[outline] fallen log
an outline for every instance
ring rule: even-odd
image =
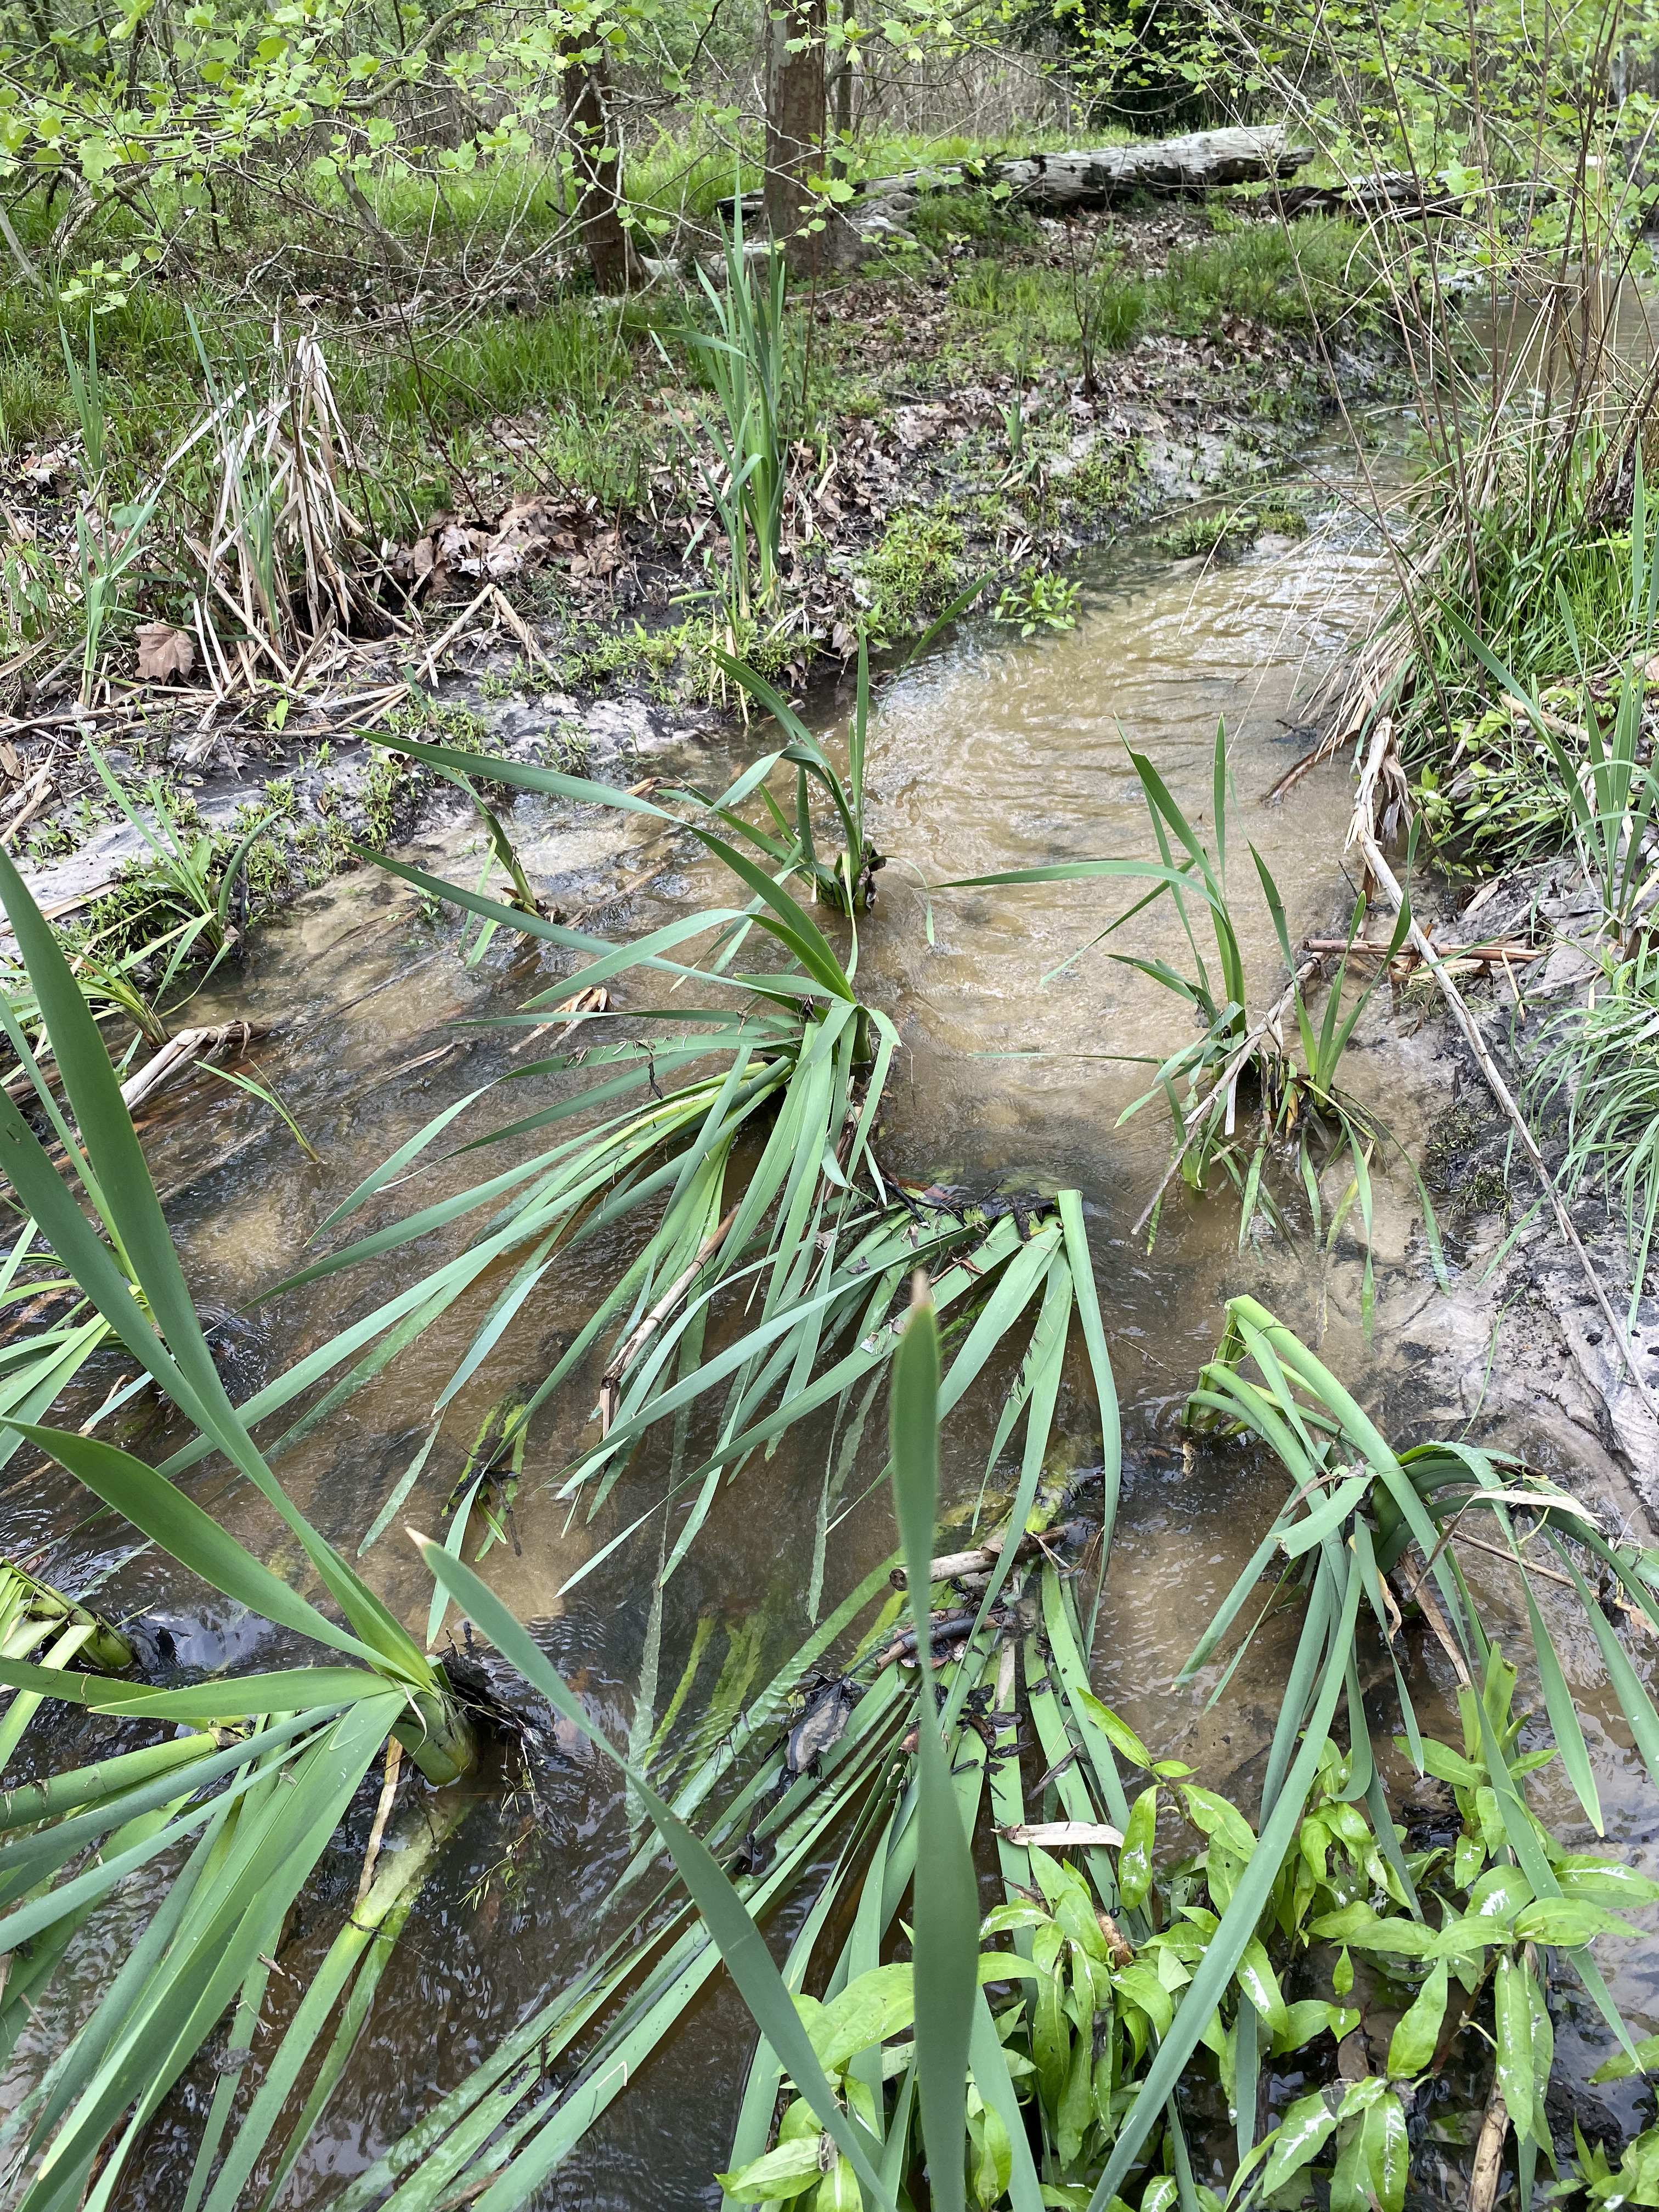
[[[1228,186],[1288,179],[1313,157],[1313,148],[1288,146],[1283,125],[1230,127],[1157,141],[990,163],[997,180],[1012,185],[1015,198],[1054,207],[1100,206],[1140,191],[1163,195],[1198,196]]]
[[[1420,177],[1406,171],[1385,171],[1360,175],[1340,185],[1297,185],[1279,196],[1280,210],[1289,218],[1306,214],[1325,214],[1370,219],[1425,220],[1457,216],[1486,193],[1486,186],[1478,180],[1473,189],[1453,190],[1444,172]],[[1550,204],[1556,197],[1556,187],[1542,180],[1527,180],[1506,188],[1512,198],[1533,207]]]
[[[1285,180],[1314,157],[1313,148],[1290,146],[1284,125],[1230,127],[1168,138],[1090,149],[937,166],[860,182],[840,213],[855,231],[878,218],[901,223],[918,198],[933,193],[1006,185],[1018,203],[1056,210],[1103,206],[1141,191],[1164,196],[1198,197],[1230,185]],[[763,196],[757,191],[741,196],[745,227],[763,221]],[[734,203],[729,198],[720,204],[728,217]]]

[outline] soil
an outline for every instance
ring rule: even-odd
[[[365,633],[319,649],[322,672],[290,687],[248,682],[215,702],[198,660],[194,690],[137,681],[132,640],[118,641],[89,710],[75,704],[79,660],[34,652],[0,670],[0,830],[44,902],[80,899],[138,847],[105,800],[84,742],[116,748],[118,770],[135,784],[159,773],[175,781],[216,830],[273,781],[294,781],[288,836],[302,835],[286,887],[274,878],[255,893],[270,908],[348,859],[348,841],[391,828],[385,804],[362,805],[369,772],[362,732],[386,725],[444,742],[443,717],[466,713],[474,742],[525,757],[532,723],[555,764],[622,774],[669,743],[738,716],[740,702],[708,658],[708,618],[696,611],[716,519],[665,402],[656,398],[663,453],[640,513],[605,514],[592,497],[538,479],[536,417],[492,425],[496,460],[467,475],[468,508],[440,514],[413,544],[361,547],[353,588]],[[826,412],[796,447],[786,509],[785,616],[748,656],[796,695],[843,670],[862,628],[890,648],[923,629],[968,579],[987,579],[986,605],[1003,579],[1054,568],[1085,545],[1284,469],[1337,402],[1377,393],[1399,373],[1389,343],[1356,330],[1331,343],[1229,313],[1197,337],[1157,332],[1097,356],[1091,390],[1072,359],[1015,377],[988,337],[969,375],[951,273],[977,258],[1052,279],[1098,265],[1156,278],[1176,252],[1216,235],[1201,207],[1165,204],[1026,225],[1016,242],[960,241],[897,274],[861,275],[813,297],[811,340],[833,364]],[[73,443],[0,460],[0,505],[13,536],[53,548],[73,569],[78,468]],[[438,656],[429,647],[491,583],[501,591]],[[401,784],[395,827],[411,826],[418,793]],[[889,535],[899,514],[920,519],[915,545]],[[166,615],[139,592],[138,617]]]

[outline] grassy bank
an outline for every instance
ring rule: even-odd
[[[187,627],[204,580],[198,556],[223,495],[222,462],[212,438],[174,459],[216,401],[240,384],[261,395],[288,374],[296,332],[319,340],[346,435],[340,490],[356,524],[341,552],[369,579],[372,605],[410,611],[374,564],[426,536],[435,515],[488,527],[518,499],[556,500],[581,544],[608,532],[603,560],[550,559],[534,577],[502,577],[556,653],[578,650],[585,624],[671,633],[648,655],[613,653],[610,670],[708,689],[706,639],[730,631],[738,580],[699,466],[718,464],[714,313],[688,254],[636,296],[613,302],[534,273],[508,297],[460,295],[452,262],[503,251],[493,188],[479,182],[448,237],[434,205],[388,191],[380,214],[398,254],[305,277],[305,252],[292,238],[266,254],[257,228],[240,246],[258,272],[252,285],[221,268],[149,276],[90,322],[21,283],[0,296],[0,465],[14,536],[4,559],[0,659],[35,658],[9,678],[15,704],[72,643],[85,607],[72,514],[87,495],[109,514],[161,492],[101,621],[96,666],[118,681],[134,673],[133,630],[151,619]],[[787,575],[740,624],[736,643],[773,669],[831,647],[851,623],[895,641],[922,624],[977,573],[1016,580],[1172,495],[1180,448],[1201,427],[1226,446],[1207,475],[1249,474],[1273,461],[1328,398],[1320,347],[1367,322],[1352,230],[1327,220],[1285,228],[1252,205],[1041,222],[984,194],[942,192],[921,205],[903,247],[844,280],[793,286],[772,346]],[[423,623],[461,594],[459,580],[418,595]],[[85,421],[89,335],[96,353],[96,428]],[[209,592],[232,659],[242,640]],[[420,264],[442,247],[441,275],[425,283]]]

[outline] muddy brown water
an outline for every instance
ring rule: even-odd
[[[1142,750],[1208,835],[1216,722],[1228,729],[1230,878],[1256,998],[1276,993],[1282,965],[1248,848],[1253,842],[1281,888],[1297,937],[1346,921],[1347,770],[1322,769],[1273,810],[1255,802],[1290,763],[1311,684],[1371,612],[1388,568],[1334,446],[1308,464],[1331,496],[1307,540],[1271,540],[1227,565],[1171,562],[1141,538],[1086,562],[1075,630],[1027,641],[975,628],[890,685],[873,729],[869,775],[873,836],[891,859],[860,935],[860,974],[902,1034],[880,1143],[897,1171],[988,1194],[1082,1188],[1124,1415],[1126,1483],[1094,1657],[1095,1686],[1154,1746],[1249,1800],[1281,1693],[1283,1646],[1265,1638],[1209,1713],[1211,1678],[1176,1694],[1172,1677],[1284,1496],[1277,1468],[1237,1448],[1182,1453],[1179,1411],[1234,1291],[1249,1289],[1306,1335],[1401,1442],[1447,1431],[1531,1446],[1525,1412],[1486,1407],[1485,1310],[1437,1301],[1411,1187],[1398,1174],[1380,1186],[1376,1325],[1363,1327],[1354,1237],[1324,1255],[1259,1237],[1241,1254],[1233,1201],[1172,1200],[1151,1254],[1131,1228],[1164,1168],[1168,1122],[1160,1109],[1119,1121],[1190,1021],[1165,991],[1097,950],[1042,982],[1127,902],[1121,883],[934,893],[930,942],[921,880],[1152,850],[1128,749]],[[448,1102],[513,1066],[519,1034],[476,1027],[556,978],[551,961],[497,944],[470,968],[452,921],[425,915],[400,887],[368,872],[310,897],[199,1001],[201,1019],[240,1012],[283,1024],[260,1062],[321,1157],[312,1163],[244,1097],[206,1088],[157,1111],[146,1142],[201,1302],[239,1310],[312,1255],[306,1240],[360,1178]],[[442,1861],[389,1966],[364,2041],[283,2203],[317,2207],[592,1955],[594,1916],[628,1850],[624,1808],[609,1769],[571,1746],[544,1763],[539,1808],[488,1790]],[[553,1498],[554,1477],[587,1434],[599,1360],[536,1426],[513,1522],[485,1569],[618,1741],[632,1723],[655,1569],[656,1544],[641,1537],[565,1594],[570,1577],[661,1488],[654,1464],[629,1474],[593,1522]],[[759,1682],[799,1640],[823,1444],[817,1436],[747,1470],[725,1493],[662,1601],[662,1696],[677,1680],[701,1618],[714,1623],[687,1716],[708,1711],[718,1674]],[[711,1995],[542,2199],[569,2207],[714,2203],[750,2038],[735,2001]],[[6,1492],[8,1549],[56,1543],[51,1573],[161,1634],[177,1664],[210,1668],[281,1657],[282,1640],[149,1552],[133,1556],[46,1469]],[[483,1308],[471,1302],[277,1463],[294,1496],[335,1540],[353,1553],[410,1458]],[[522,803],[514,819],[530,872],[567,908],[589,905],[657,870],[603,926],[646,927],[717,889],[705,866],[612,816]],[[433,1527],[489,1407],[540,1380],[615,1273],[617,1244],[570,1255],[455,1406],[399,1522]],[[259,1307],[226,1331],[245,1392],[454,1249],[434,1241]],[[1555,1622],[1594,1753],[1612,1843],[1656,1872],[1655,1805],[1582,1628]],[[1449,1095],[1449,1061],[1378,1007],[1368,1019],[1347,1077],[1413,1139]],[[113,1923],[143,1917],[141,1885],[82,1939],[13,2069],[12,2095],[97,1990]],[[127,2201],[161,2212],[179,2202],[210,2075],[197,2070],[156,2131]],[[945,1443],[946,1502],[975,1494],[1004,1370],[970,1397]],[[876,1496],[837,1527],[829,1553],[830,1600],[891,1548],[886,1500]],[[367,1553],[366,1572],[411,1625],[423,1626],[430,1589],[396,1526]],[[1606,1948],[1610,1983],[1638,2033],[1659,2027],[1659,1961],[1645,1944]],[[293,1945],[301,1972],[328,1942],[362,1844],[344,1838]],[[493,1152],[432,1167],[360,1222],[366,1228],[505,1164]],[[456,817],[419,840],[413,857],[460,882],[477,879],[477,836]],[[1610,2046],[1567,1993],[1558,2029],[1564,2071],[1581,2081]],[[1444,1668],[1433,1650],[1416,1656],[1424,1727],[1457,1739]],[[270,1523],[210,1474],[193,1490],[270,1557]],[[1113,945],[1185,963],[1166,902]],[[716,782],[762,740],[652,764]],[[1502,1574],[1476,1580],[1516,1658],[1525,1638]],[[1098,1452],[1075,1374],[1059,1416],[1084,1464]],[[1460,2194],[1465,2112],[1437,2117],[1447,2192]],[[478,1133],[546,1097],[489,1097],[459,1127]],[[1547,1774],[1536,1802],[1568,1833],[1583,1830],[1574,1802]],[[148,1453],[170,1440],[140,1423],[129,1439]]]

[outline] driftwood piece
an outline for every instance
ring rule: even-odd
[[[928,1570],[930,1584],[988,1573],[1000,1558],[1006,1544],[1006,1532],[989,1536],[981,1547],[933,1558]],[[1086,1520],[1073,1520],[1041,1531],[1027,1530],[1019,1540],[1014,1556],[1018,1562],[1039,1555],[1052,1559],[1054,1548],[1084,1543],[1097,1525]],[[906,1570],[901,1566],[892,1571],[890,1580],[896,1589],[908,1588]]]

